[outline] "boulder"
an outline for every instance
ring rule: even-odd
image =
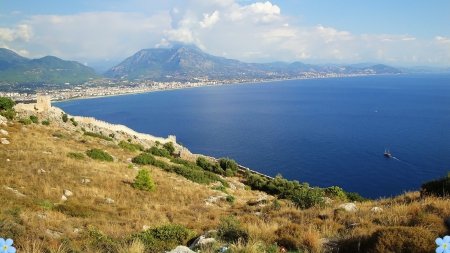
[[[345,210],[346,211],[351,212],[355,212],[357,209],[356,205],[353,203],[346,203],[339,206],[339,208],[341,208]]]
[[[64,202],[68,200],[66,196],[64,195],[62,195],[61,200],[62,201]]]
[[[85,178],[84,178],[80,181],[85,184],[86,184],[90,182],[92,180]]]
[[[142,229],[144,232],[150,229],[151,227],[147,225],[143,225]]]
[[[197,252],[193,251],[187,247],[185,246],[177,246],[176,248],[170,251],[165,252],[168,253],[195,253]]]
[[[63,193],[66,197],[74,195],[73,194],[73,192],[69,190],[65,189],[64,188]]]
[[[5,144],[6,145],[11,143],[5,138],[1,138],[0,141],[1,144]]]
[[[105,202],[108,204],[111,204],[115,202],[114,200],[110,198],[106,198]]]
[[[372,212],[383,212],[383,209],[379,207],[373,207],[369,210]]]
[[[216,239],[212,238],[206,238],[205,235],[201,235],[193,242],[189,248],[192,249],[196,248],[209,243],[213,243],[216,242]]]
[[[29,130],[25,127],[23,127],[21,129],[23,132],[27,132]]]
[[[4,135],[8,135],[9,134],[6,130],[2,129],[0,129],[0,133]]]

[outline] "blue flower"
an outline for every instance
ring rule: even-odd
[[[436,250],[436,253],[450,253],[450,236],[445,236],[443,239],[439,238],[437,238],[435,242],[439,246]]]
[[[7,239],[6,241],[2,238],[0,238],[0,253],[15,253],[16,251],[16,250],[13,246],[12,248],[13,240],[11,239]]]

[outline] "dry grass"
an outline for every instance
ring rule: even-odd
[[[418,192],[408,192],[398,197],[356,204],[359,209],[355,213],[336,210],[343,202],[337,201],[323,209],[313,207],[307,210],[297,210],[287,201],[280,201],[282,207],[280,211],[272,210],[270,201],[263,205],[252,205],[259,197],[259,192],[235,189],[226,190],[237,199],[233,206],[224,200],[211,205],[205,205],[205,198],[222,194],[207,185],[200,185],[150,166],[139,168],[149,170],[155,183],[157,191],[151,193],[134,189],[131,184],[138,171],[129,168],[128,159],[138,154],[78,133],[55,128],[35,125],[27,126],[28,131],[22,131],[22,124],[16,123],[2,128],[10,132],[7,137],[11,144],[0,146],[0,166],[1,178],[0,201],[2,208],[0,215],[2,237],[13,238],[15,246],[22,252],[70,252],[74,249],[89,252],[102,252],[98,248],[86,246],[84,242],[87,230],[91,225],[110,238],[124,238],[142,231],[144,225],[152,227],[169,223],[184,225],[199,235],[218,226],[222,217],[237,216],[249,237],[248,242],[236,242],[231,248],[233,252],[260,252],[276,243],[290,242],[304,252],[325,252],[335,250],[340,246],[329,247],[321,243],[327,238],[350,242],[368,237],[381,228],[402,226],[415,227],[426,230],[436,237],[444,235],[443,218],[450,216],[450,199],[428,197],[423,199]],[[99,162],[86,157],[82,160],[67,157],[70,152],[82,153],[91,148],[102,149],[117,158],[118,162]],[[118,252],[145,252],[141,242],[135,240],[115,246]],[[65,203],[61,201],[63,189],[68,189],[74,193]],[[21,198],[2,186],[12,187],[26,196]],[[214,252],[221,244],[205,248],[203,252]],[[373,206],[383,207],[383,212],[371,212]],[[107,197],[115,200],[113,204],[104,203]],[[48,231],[61,233],[53,238]],[[53,133],[60,133],[62,138],[55,138]],[[81,179],[91,179],[89,183],[82,183]]]

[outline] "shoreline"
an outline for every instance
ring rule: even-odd
[[[213,85],[206,85],[198,86],[184,87],[165,89],[158,89],[138,92],[134,92],[118,94],[105,95],[85,97],[78,97],[60,100],[51,100],[52,103],[69,102],[67,101],[83,100],[101,98],[121,96],[127,95],[142,94],[156,92],[161,92],[175,90],[199,88],[227,85],[253,84],[288,81],[301,80],[323,79],[344,78],[362,77],[385,76],[389,76],[408,75],[406,74],[370,74],[366,75],[353,75],[345,76],[323,77],[319,77],[297,78],[277,80],[271,80],[252,82],[225,83],[221,83]]]

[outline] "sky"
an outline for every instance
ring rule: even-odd
[[[370,62],[387,64],[393,66],[425,66],[450,67],[450,0],[435,0],[431,1],[413,0],[342,1],[334,0],[273,0],[269,1],[235,0],[133,0],[126,1],[112,0],[67,0],[63,1],[45,0],[0,0],[0,47],[7,48],[25,57],[36,58],[51,55],[67,60],[76,60],[89,66],[101,62],[115,64],[143,49],[150,48],[168,48],[178,43],[194,44],[209,54],[250,62],[298,61],[315,64],[337,63],[346,64]]]

